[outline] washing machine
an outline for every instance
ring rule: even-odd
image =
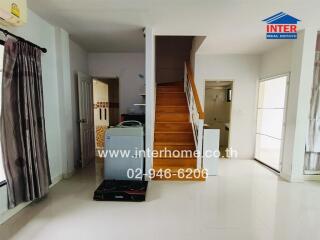
[[[104,171],[104,180],[144,180],[144,154],[142,154],[144,149],[144,129],[143,125],[139,122],[135,121],[125,121],[114,127],[110,128],[106,131],[105,140],[105,148]]]

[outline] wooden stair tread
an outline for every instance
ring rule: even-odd
[[[184,91],[174,91],[176,92],[171,91],[165,92],[166,91],[162,91],[157,93],[161,95],[162,94],[184,94]]]
[[[158,119],[157,121],[157,118],[155,123],[158,124],[164,124],[169,122],[161,121]],[[186,123],[186,124],[190,122],[186,121],[184,122],[179,122],[180,123]],[[177,122],[171,122],[172,124],[179,123]]]
[[[164,145],[177,146],[193,146],[194,144],[194,140],[192,139],[184,141],[169,141],[171,142],[165,141],[155,141],[155,145],[159,145],[166,146]]]
[[[179,134],[183,133],[188,134],[193,134],[192,130],[190,129],[189,131],[183,130],[180,131],[176,130],[177,129],[171,131],[167,130],[163,130],[163,132],[161,129],[157,129],[157,127],[155,133],[157,134],[158,132],[158,134],[162,133],[166,133]]]
[[[156,116],[166,115],[170,116],[174,115],[178,115],[182,116],[181,115],[185,116],[189,116],[189,113],[185,112],[157,112]],[[170,122],[169,120],[168,122]]]
[[[183,145],[181,146],[186,145],[190,145],[188,146],[192,145],[190,146],[194,145],[194,142],[156,142],[153,144],[158,145],[164,146],[167,145],[176,145],[178,146],[181,145],[179,146]]]
[[[183,106],[186,104],[180,103],[172,103],[170,106],[177,107]],[[156,106],[157,107],[162,106],[160,107],[165,106],[169,106],[167,105],[161,103],[157,103]]]
[[[171,105],[166,105],[158,104],[157,102],[156,107],[181,107],[185,105],[180,105],[182,104],[178,105],[173,104]]]
[[[168,179],[164,179],[160,177],[155,177],[154,180],[183,181],[204,181],[206,178],[197,178],[193,177],[189,179],[185,178],[181,179],[176,174],[180,171],[191,171],[193,174],[196,170],[197,162],[197,158],[188,152],[190,151],[194,152],[195,148],[192,126],[190,122],[190,117],[187,99],[184,90],[184,82],[173,82],[175,83],[158,84],[157,88],[156,105],[155,127],[154,140],[154,149],[158,151],[164,150],[173,151],[181,151],[180,157],[170,156],[170,152],[165,156],[160,156],[166,154],[160,152],[158,156],[153,158],[153,167],[157,172],[161,169],[168,169],[175,175]]]
[[[174,167],[172,166],[183,167],[192,167],[192,168],[196,167],[196,163],[197,159],[193,157],[186,157],[182,158],[182,157],[177,158],[171,157],[161,157],[157,158],[154,158],[154,166],[169,166]],[[191,164],[186,166],[185,164]]]
[[[162,123],[166,123],[179,124],[192,124],[189,122],[160,122]]]
[[[174,108],[184,108],[188,109],[188,107],[186,106],[174,106],[170,105],[166,106],[164,105],[160,107]]]
[[[187,167],[195,168],[197,159],[193,157],[186,157],[182,158],[182,157],[177,158],[171,157],[157,157],[159,158],[154,158],[154,166],[166,166],[175,167],[173,166],[182,167]],[[184,164],[188,164],[187,166]]]
[[[179,88],[184,89],[184,85],[157,85],[157,89],[166,88]]]
[[[176,124],[176,123],[158,122],[156,122],[155,125],[155,132],[191,132],[193,133],[192,126],[191,124],[187,122],[181,123]]]
[[[195,145],[154,145],[154,150],[160,151],[165,150],[176,151],[174,150],[179,151],[188,150],[195,151],[196,149],[195,150]]]
[[[188,134],[192,133],[193,134],[192,130],[190,131],[155,131],[155,133],[164,134],[168,133],[169,134],[184,134],[182,133]]]
[[[185,115],[189,116],[189,113],[187,112],[157,112],[157,115],[171,115],[169,116],[174,115]],[[175,106],[171,106],[171,107],[175,108],[177,107]],[[176,106],[179,107],[182,107],[180,106]]]
[[[160,107],[159,105],[159,108],[164,109],[164,108],[171,109],[182,109],[187,111],[188,112],[189,111],[187,106],[174,106],[170,105],[166,106],[165,105],[161,105]]]
[[[159,122],[189,122],[189,118],[190,118],[188,113],[186,112],[158,112],[156,113],[156,117],[155,119],[156,123]]]
[[[184,82],[182,81],[178,81],[174,82],[170,82],[162,83],[158,83],[157,86],[184,86]]]
[[[169,132],[157,132],[156,134],[155,132],[154,138],[155,142],[194,142],[193,133],[194,132],[186,132],[188,133],[182,132],[171,133]]]
[[[184,89],[179,87],[175,87],[169,88],[171,87],[167,87],[163,88],[158,88],[157,91],[157,95],[163,93],[178,92],[184,92]]]
[[[154,166],[154,170],[159,171],[157,170],[163,169],[161,170],[169,169],[174,172],[178,172],[181,168],[181,172],[182,170],[186,171],[188,169],[194,170],[197,168],[195,167],[170,167],[166,168],[166,166],[156,166],[155,168]]]
[[[167,168],[161,167],[158,167],[154,168],[155,172],[155,176],[152,180],[169,181],[205,181],[207,176],[203,169],[200,169],[188,167],[173,167]],[[165,174],[166,169],[169,169],[170,173],[171,176],[165,176],[164,172]],[[179,172],[184,174],[181,174],[179,177]]]
[[[172,161],[175,160],[179,160],[179,159],[183,160],[188,159],[192,160],[196,160],[196,158],[194,157],[186,157],[188,156],[182,157],[183,156],[179,157],[177,157],[171,156],[173,157],[167,156],[169,157],[162,156],[160,157],[155,157],[152,159],[157,160],[168,159],[172,159]],[[183,151],[182,149],[181,151]]]
[[[186,106],[177,106],[167,105],[163,105],[158,107],[165,108],[165,107],[168,108],[179,108],[188,109],[188,107]]]

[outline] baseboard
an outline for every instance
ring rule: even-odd
[[[286,181],[291,182],[291,176],[282,172],[281,171],[279,175],[281,179]]]
[[[64,176],[60,175],[56,177],[55,176],[52,180],[52,184],[48,187],[51,188],[58,183],[64,178],[62,177]]]
[[[305,175],[320,175],[320,171],[316,171],[306,170],[304,172]]]
[[[289,182],[296,183],[301,183],[305,181],[305,180],[304,176],[296,176],[294,177],[288,174],[281,172],[280,175],[281,179],[282,179]]]
[[[17,206],[13,209],[9,209],[4,213],[0,216],[0,224],[2,224],[12,217],[16,214],[18,213],[23,209],[28,206],[31,202],[25,202],[27,203],[22,203]]]
[[[17,206],[16,207],[12,209],[8,209],[7,211],[0,215],[0,225],[2,224],[18,213],[23,209],[29,205],[29,204],[33,202],[31,200],[30,202],[22,203]],[[48,187],[51,188],[61,181],[63,178],[63,176],[61,175],[58,176],[52,179],[52,184]]]
[[[304,175],[304,180],[307,181],[320,181],[320,175]]]

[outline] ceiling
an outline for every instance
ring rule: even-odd
[[[69,32],[72,39],[77,42],[90,52],[137,52],[144,51],[144,40],[142,29],[147,26],[153,28],[157,35],[194,35],[207,36],[198,52],[205,54],[259,54],[283,42],[283,40],[265,40],[265,25],[261,20],[282,11],[302,20],[299,24],[300,29],[306,26],[320,27],[320,0],[311,0],[305,1],[297,0],[177,0],[57,0],[28,0],[29,8],[50,22],[63,28]]]

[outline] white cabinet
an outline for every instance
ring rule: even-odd
[[[211,176],[216,176],[218,173],[219,150],[219,146],[220,130],[218,129],[204,129],[203,148],[203,168],[208,170],[208,175]]]

